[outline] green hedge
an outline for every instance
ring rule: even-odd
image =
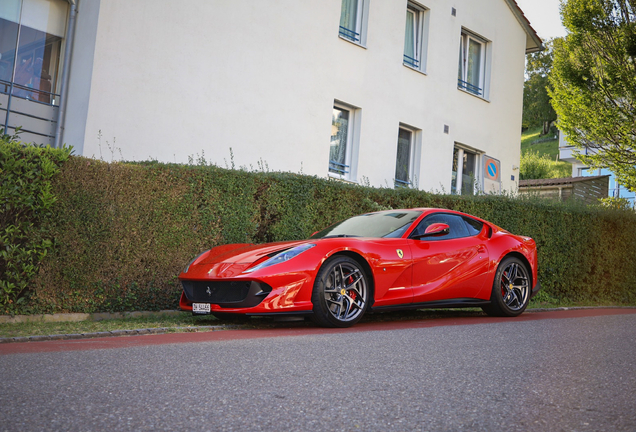
[[[237,242],[263,242],[305,238],[317,230],[352,215],[385,208],[438,207],[460,210],[486,219],[512,232],[532,236],[539,247],[539,276],[546,296],[558,300],[635,304],[636,297],[636,215],[632,212],[548,201],[532,198],[512,198],[504,196],[484,196],[468,197],[432,194],[416,190],[361,187],[315,177],[285,173],[251,172],[223,169],[218,167],[151,163],[106,163],[80,157],[71,157],[53,179],[51,192],[58,198],[55,205],[39,219],[39,230],[52,240],[53,251],[43,256],[36,276],[24,275],[30,289],[29,299],[4,311],[22,313],[119,311],[175,308],[180,290],[176,277],[185,264],[199,252],[216,245]]]
[[[36,274],[41,259],[45,257],[52,247],[51,235],[42,225],[51,215],[51,209],[56,200],[55,196],[52,192],[51,179],[59,170],[59,166],[68,159],[70,150],[66,148],[59,150],[45,149],[16,142],[16,137],[5,135],[3,129],[0,133],[0,307],[6,311],[12,312],[21,306],[27,305],[30,293],[29,283]]]

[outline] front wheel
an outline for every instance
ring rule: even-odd
[[[520,315],[526,308],[529,302],[531,290],[531,278],[525,264],[517,258],[513,257],[508,257],[501,262],[497,270],[494,281],[491,295],[490,304],[482,307],[487,314],[492,316],[513,317]]]
[[[315,281],[312,294],[313,312],[312,320],[322,327],[350,327],[359,321],[367,310],[371,295],[371,290],[368,277],[363,267],[355,260],[346,256],[340,255],[331,258],[325,262],[319,271]]]

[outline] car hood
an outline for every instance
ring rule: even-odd
[[[213,278],[221,278],[234,277],[239,275],[258,262],[266,260],[269,256],[273,255],[281,251],[301,244],[308,243],[307,239],[300,241],[294,241],[271,243],[257,245],[251,244],[233,244],[220,246],[216,247],[205,253],[191,266],[186,277],[200,277],[203,273],[206,277]]]

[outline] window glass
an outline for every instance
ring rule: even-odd
[[[331,226],[313,235],[311,238],[344,237],[352,237],[397,238],[402,236],[416,219],[420,216],[422,212],[414,210],[398,211],[390,210],[356,216]]]
[[[457,183],[458,163],[460,151],[456,146],[453,151],[452,172],[451,194],[456,194],[457,192]]]
[[[411,7],[408,6],[406,16],[405,38],[404,53],[404,62],[408,65],[414,67],[418,66],[417,44],[418,20],[419,11],[418,11]]]
[[[455,194],[460,193],[463,195],[473,195],[475,191],[475,184],[479,181],[477,169],[478,154],[455,146],[453,154],[451,193]]]
[[[468,237],[469,233],[462,217],[458,215],[441,213],[437,213],[428,216],[422,220],[418,226],[411,235],[412,237],[424,234],[426,229],[429,226],[435,223],[444,223],[449,225],[450,231],[448,234],[442,236],[426,237],[422,238],[422,240],[432,240],[432,241],[453,239],[457,238]]]
[[[475,186],[476,174],[475,169],[476,163],[476,154],[463,150],[462,185],[461,190],[463,195],[473,195]]]
[[[411,160],[412,142],[413,132],[406,129],[400,128],[398,136],[397,155],[395,179],[396,187],[403,187],[410,184],[410,170]]]
[[[482,45],[473,39],[469,37],[469,45],[467,63],[467,74],[466,81],[470,84],[476,87],[480,87],[481,53]]]
[[[8,93],[12,77],[14,56],[17,40],[18,30],[19,0],[17,14],[13,14],[7,7],[9,4],[0,3],[0,30],[0,90],[4,93]]]
[[[3,0],[0,4],[0,19],[16,23],[20,22],[19,21],[21,0]]]
[[[458,88],[465,90],[479,96],[484,96],[484,73],[485,43],[467,32],[462,31],[460,42],[460,46],[458,72]]]
[[[332,128],[330,150],[329,171],[338,174],[343,175],[348,172],[347,155],[347,145],[349,137],[349,129],[350,111],[341,108],[335,107],[333,109],[332,122]]]
[[[54,94],[58,84],[58,78],[61,60],[62,39],[65,33],[68,4],[65,0],[23,0],[21,7],[20,39],[17,41],[18,30],[17,17],[20,17],[20,1],[10,0],[3,1],[0,7],[0,81],[0,91],[8,92],[12,78],[14,83],[13,94],[20,97],[47,103],[55,103]],[[18,46],[16,62],[15,59],[16,45]],[[15,61],[15,72],[13,69]]]
[[[427,20],[427,9],[413,2],[409,1],[407,5],[406,16],[403,62],[405,65],[423,72],[426,65],[426,43],[428,27]]]
[[[340,29],[339,34],[344,37],[353,41],[360,42],[360,34],[358,25],[359,9],[359,2],[363,0],[342,0],[340,24]]]
[[[61,37],[65,36],[66,24],[66,19],[68,12],[68,2],[64,0],[24,0],[22,14],[22,25],[54,36]]]
[[[466,217],[463,217],[464,221],[466,222],[466,226],[468,230],[469,235],[472,236],[478,235],[481,231],[483,227],[483,223],[474,219]]]

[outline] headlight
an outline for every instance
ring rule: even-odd
[[[183,271],[183,273],[187,273],[191,265],[199,258],[204,254],[208,252],[210,250],[207,250],[201,253],[192,260],[190,262],[185,268]]]
[[[285,262],[297,256],[303,252],[310,249],[316,245],[314,244],[304,244],[283,251],[275,255],[269,259],[249,269],[244,271],[244,273],[248,273],[268,267],[281,263]]]

